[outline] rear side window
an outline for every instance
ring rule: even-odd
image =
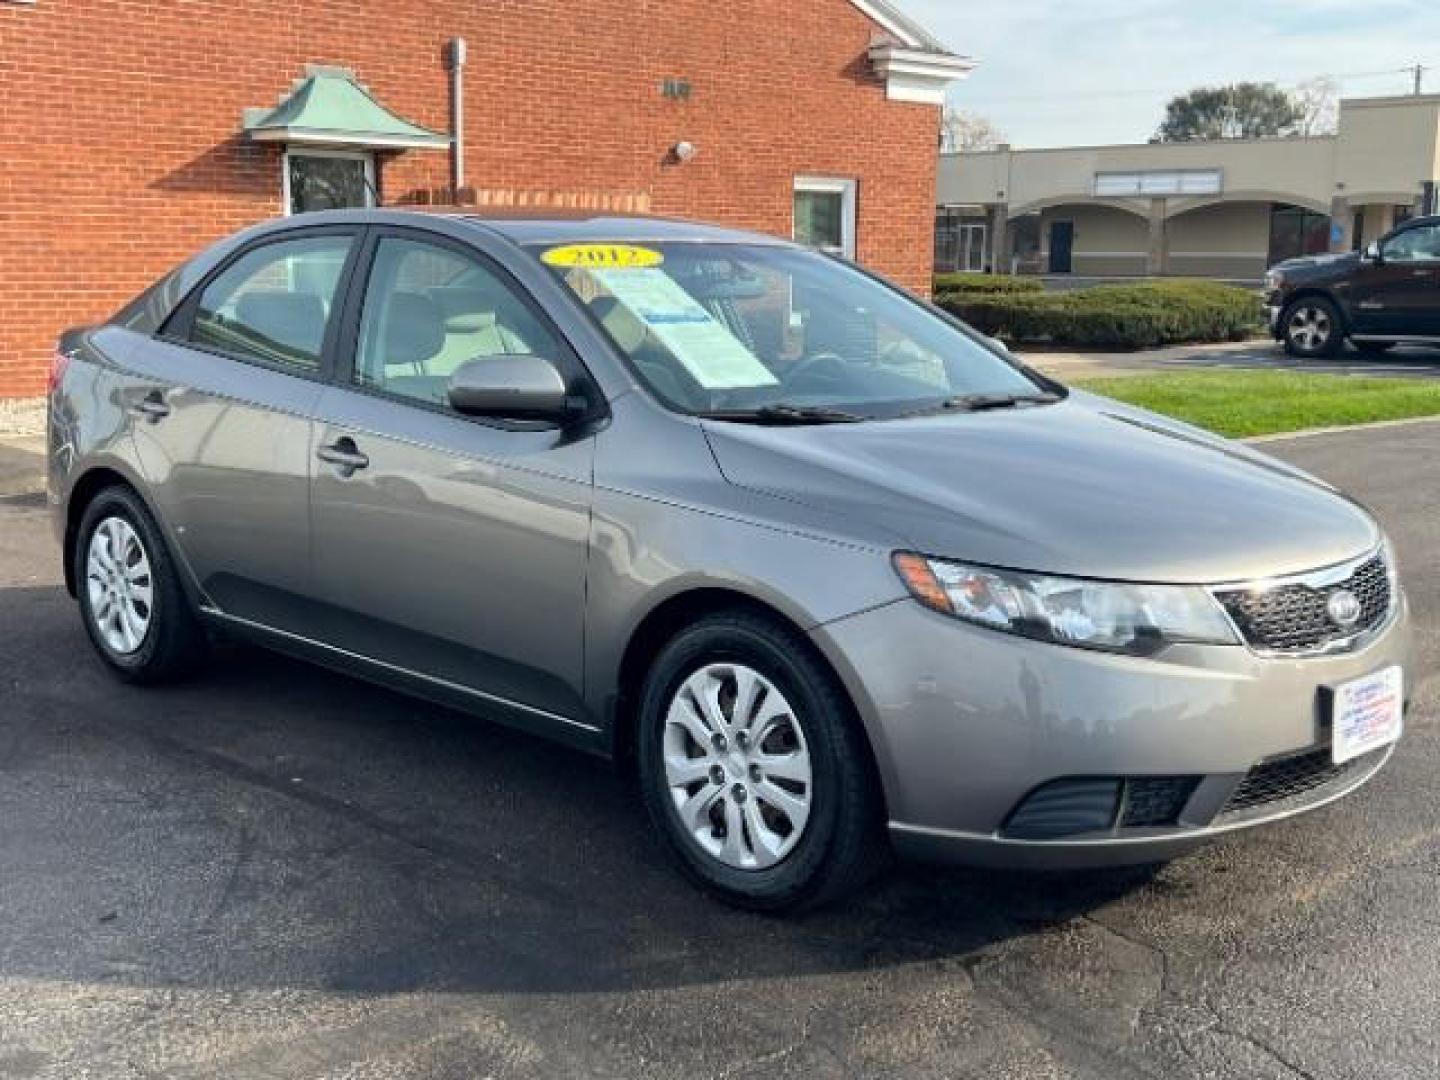
[[[354,239],[347,235],[303,238],[267,244],[244,254],[204,288],[195,311],[190,340],[195,344],[244,359],[311,372],[319,370],[327,326],[334,310],[340,277]]]

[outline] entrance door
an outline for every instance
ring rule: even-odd
[[[976,273],[984,272],[986,265],[986,227],[984,223],[966,223],[961,228],[961,249],[962,269],[967,272]]]
[[[1070,221],[1053,221],[1050,228],[1049,261],[1049,272],[1053,274],[1070,274],[1073,269],[1073,255],[1074,223]]]

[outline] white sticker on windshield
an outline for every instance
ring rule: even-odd
[[[778,385],[778,380],[762,362],[717,319],[660,268],[624,269],[590,269],[589,273],[642,322],[679,361],[703,388],[714,390],[736,389]]]

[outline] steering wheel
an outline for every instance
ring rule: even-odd
[[[804,357],[795,363],[787,373],[784,381],[788,384],[808,374],[819,375],[827,382],[833,382],[837,376],[825,375],[814,370],[820,363],[833,363],[845,366],[846,362],[838,353],[828,351],[817,353]]]

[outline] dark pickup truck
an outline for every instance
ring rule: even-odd
[[[1266,276],[1266,298],[1271,330],[1291,355],[1301,357],[1332,356],[1341,349],[1347,337],[1361,352],[1379,354],[1400,343],[1440,344],[1440,216],[1412,219],[1361,252],[1294,259],[1275,265]]]

